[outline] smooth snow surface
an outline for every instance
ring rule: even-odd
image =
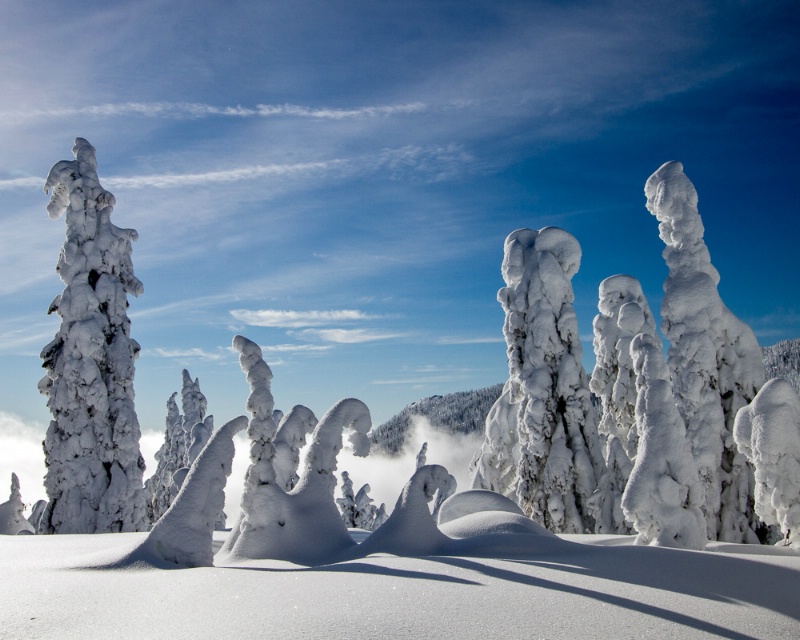
[[[685,640],[721,638],[797,639],[800,628],[800,554],[769,547],[770,555],[751,555],[766,549],[750,545],[721,544],[715,553],[631,546],[631,536],[569,536],[505,535],[496,537],[516,541],[516,554],[481,558],[464,556],[407,558],[379,555],[313,568],[272,560],[253,560],[232,565],[169,571],[132,566],[127,570],[97,570],[97,559],[118,557],[140,544],[147,534],[0,537],[0,573],[4,585],[0,615],[0,638],[164,638],[194,640],[198,638],[324,638],[331,640],[378,638],[457,638],[461,640],[553,638],[678,638]]]

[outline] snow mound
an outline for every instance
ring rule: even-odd
[[[482,511],[468,514],[440,525],[440,530],[449,537],[459,539],[469,538],[491,534],[523,534],[555,537],[556,536],[537,523],[521,514],[511,513],[505,510],[493,511]]]
[[[507,512],[513,514],[524,515],[522,511],[517,504],[505,496],[489,490],[474,489],[455,494],[443,502],[438,513],[438,523],[440,527],[449,522],[473,514],[486,511],[492,511]]]

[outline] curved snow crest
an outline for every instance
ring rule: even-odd
[[[392,513],[382,526],[361,544],[357,555],[362,556],[374,553],[389,553],[400,556],[414,556],[437,555],[445,552],[450,539],[439,530],[428,506],[437,491],[453,493],[456,486],[456,479],[441,465],[426,465],[417,469],[411,478],[404,487]]]
[[[733,435],[739,448],[755,467],[755,511],[767,525],[779,525],[785,539],[777,543],[800,550],[800,398],[788,381],[775,377],[764,385],[751,404],[739,410],[736,417]]]
[[[437,521],[439,526],[460,518],[477,513],[487,511],[502,511],[518,515],[524,515],[522,511],[517,504],[508,498],[490,490],[471,489],[467,491],[456,493],[443,502],[438,513]]]
[[[129,568],[133,566],[152,566],[162,568],[185,568],[213,566],[213,536],[214,526],[225,500],[224,490],[227,477],[231,474],[234,452],[233,437],[247,426],[247,417],[241,416],[227,423],[212,435],[206,446],[193,463],[178,495],[167,511],[155,524],[145,540],[134,549],[118,560],[106,563],[103,568]]]

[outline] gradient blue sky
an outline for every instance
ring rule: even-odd
[[[182,367],[198,377],[218,425],[243,412],[248,389],[229,344],[235,332],[259,342],[273,370],[276,407],[305,404],[320,415],[339,398],[355,395],[370,405],[376,425],[419,397],[485,386],[507,378],[498,290],[504,237],[518,227],[560,226],[577,236],[585,255],[574,285],[587,365],[592,365],[591,328],[600,280],[619,272],[639,277],[653,309],[658,311],[666,272],[656,221],[644,208],[643,184],[664,161],[678,159],[697,187],[711,256],[722,276],[721,295],[732,311],[753,327],[762,345],[800,336],[798,182],[800,30],[795,2],[430,2],[85,1],[71,7],[53,1],[1,3],[0,40],[0,410],[44,426],[50,417],[35,385],[43,373],[38,354],[59,326],[45,311],[63,286],[53,269],[64,237],[64,220],[50,221],[41,189],[51,164],[71,157],[73,138],[85,137],[96,147],[101,183],[116,196],[115,224],[139,230],[132,261],[146,293],[131,301],[132,334],[143,346],[136,377],[137,408],[143,430],[163,430],[166,398],[179,389]]]

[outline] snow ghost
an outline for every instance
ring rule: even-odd
[[[141,348],[130,336],[127,295],[139,296],[144,288],[134,274],[131,259],[132,243],[138,236],[135,230],[116,227],[110,220],[116,198],[99,184],[95,149],[85,140],[77,137],[73,150],[76,160],[59,162],[51,168],[44,189],[52,194],[47,210],[54,220],[66,212],[66,238],[56,268],[66,288],[51,304],[48,312],[61,316],[61,328],[41,354],[47,374],[38,385],[41,393],[47,396],[52,417],[44,443],[46,467],[45,486],[50,501],[40,521],[41,533],[94,533],[144,530],[148,525],[142,481],[144,462],[139,449],[140,429],[134,406],[134,362]]]

